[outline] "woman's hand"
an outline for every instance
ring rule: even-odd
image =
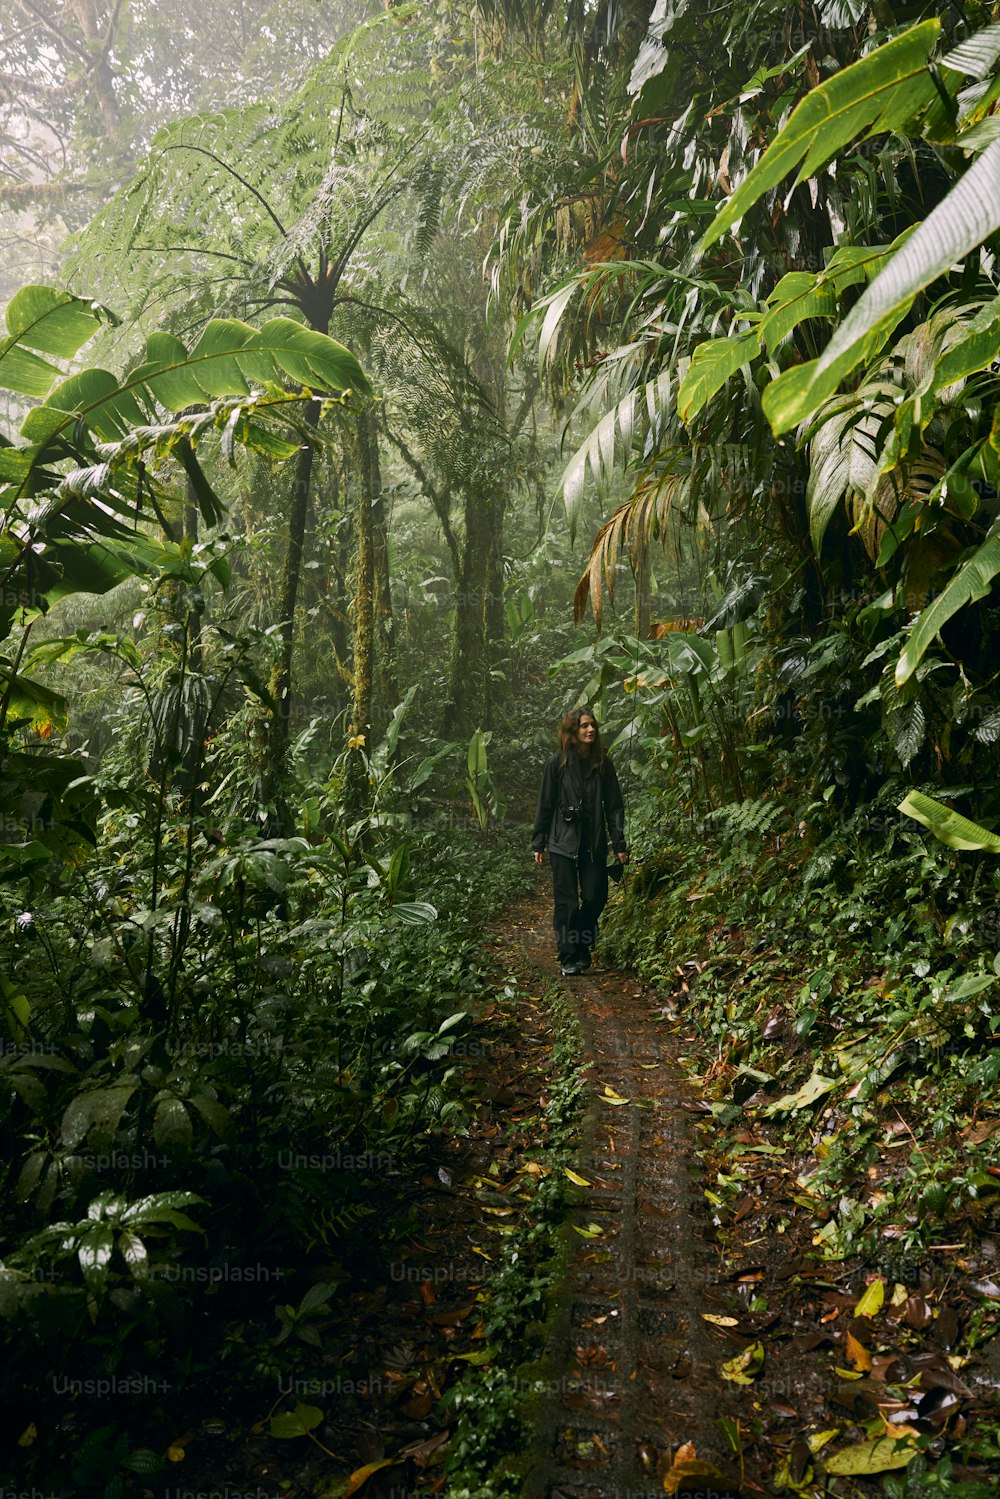
[[[537,866],[541,866],[544,861],[544,853],[541,851],[534,851],[534,860]]]
[[[623,851],[616,854],[617,861],[623,865],[628,863],[630,856],[628,851]]]

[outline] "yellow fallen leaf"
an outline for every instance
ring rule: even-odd
[[[919,1449],[908,1440],[897,1442],[891,1438],[885,1437],[852,1445],[830,1456],[825,1462],[826,1473],[849,1475],[868,1475],[906,1467],[917,1454]]]
[[[844,1369],[838,1366],[834,1366],[834,1371],[841,1379],[849,1381],[858,1380],[864,1378],[864,1373],[860,1371]]]
[[[885,1282],[880,1278],[876,1278],[868,1286],[855,1307],[855,1315],[871,1319],[876,1316],[883,1306],[885,1299]]]
[[[732,1317],[720,1315],[701,1313],[703,1320],[717,1326],[724,1327],[733,1327],[738,1326],[739,1319]]]
[[[694,1457],[681,1460],[676,1459],[663,1480],[664,1492],[668,1495],[677,1495],[715,1492],[713,1491],[728,1492],[731,1488],[729,1481],[710,1463]]]
[[[24,1448],[33,1445],[37,1438],[38,1433],[36,1424],[32,1422],[27,1426],[18,1439],[18,1446]]]
[[[838,1429],[834,1428],[809,1435],[805,1438],[811,1451],[814,1455],[820,1452],[823,1446],[833,1439],[838,1435]]]
[[[176,1445],[169,1445],[166,1451],[166,1456],[168,1461],[175,1463],[183,1461],[186,1457],[186,1453],[184,1447]]]
[[[848,1360],[854,1370],[866,1373],[872,1370],[872,1359],[860,1341],[849,1332],[846,1335],[846,1352]]]
[[[571,1225],[577,1233],[586,1238],[591,1239],[602,1237],[604,1233],[603,1229],[600,1225],[593,1223],[589,1223],[586,1228],[582,1228],[575,1224]]]
[[[570,1181],[579,1186],[588,1187],[592,1185],[592,1183],[568,1167],[564,1167],[565,1174]]]
[[[756,1342],[747,1347],[741,1354],[723,1364],[720,1371],[722,1377],[731,1382],[743,1385],[749,1385],[763,1366],[765,1354],[762,1343]]]
[[[354,1471],[348,1479],[346,1487],[342,1491],[340,1499],[350,1499],[367,1481],[374,1473],[397,1462],[397,1459],[383,1459],[368,1464]]]

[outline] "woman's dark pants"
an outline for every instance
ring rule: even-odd
[[[553,923],[560,964],[577,963],[584,967],[589,965],[591,948],[596,944],[599,918],[608,900],[608,878],[606,865],[550,853],[553,883],[554,905]]]

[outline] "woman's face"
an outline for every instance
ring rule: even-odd
[[[596,722],[590,715],[582,715],[579,721],[576,737],[579,743],[588,746],[594,742],[596,735]]]

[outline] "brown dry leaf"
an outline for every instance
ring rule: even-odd
[[[450,1430],[445,1430],[423,1441],[410,1445],[402,1450],[399,1457],[411,1457],[420,1469],[442,1460],[443,1455],[439,1450],[450,1440]],[[345,1494],[341,1499],[347,1499]]]
[[[475,1308],[474,1303],[462,1308],[437,1312],[432,1315],[429,1320],[433,1325],[446,1328],[456,1326],[468,1318]]]
[[[911,1328],[915,1330],[922,1330],[931,1324],[934,1315],[931,1306],[922,1297],[910,1295],[906,1300],[903,1307],[902,1320]]]

